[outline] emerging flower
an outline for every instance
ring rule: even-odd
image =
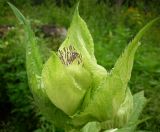
[[[128,86],[128,83],[130,79],[133,63],[135,53],[139,45],[139,41],[142,36],[158,19],[153,20],[144,27],[140,31],[129,44],[122,55],[117,61],[113,69],[108,72],[101,66],[97,64],[94,54],[94,46],[92,38],[86,24],[79,15],[77,6],[74,14],[73,19],[66,38],[56,53],[54,51],[52,54],[44,65],[42,63],[34,35],[29,23],[19,11],[13,5],[9,4],[20,21],[24,25],[27,39],[26,52],[26,61],[28,78],[36,103],[44,115],[56,126],[65,128],[66,131],[75,130],[87,131],[91,132],[94,127],[94,132],[98,132],[103,130],[110,131],[125,131],[132,132],[136,126],[138,117],[142,109],[146,102],[142,92],[139,93],[133,96],[132,95]]]

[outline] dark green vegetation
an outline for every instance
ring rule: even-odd
[[[0,131],[6,131],[10,132],[14,131],[25,132],[32,131],[41,132],[53,130],[53,127],[41,116],[39,111],[36,108],[27,84],[27,80],[24,61],[25,57],[24,32],[9,8],[5,0],[1,0],[0,5],[0,25],[11,25],[11,29],[7,32],[8,28],[1,26],[0,31]],[[112,3],[106,0],[82,0],[79,8],[80,14],[84,19],[89,27],[95,43],[95,54],[99,64],[103,65],[108,69],[112,68],[115,61],[121,53],[124,48],[137,32],[150,20],[158,16],[159,12],[160,2],[155,1],[146,2],[142,0],[138,2],[133,1],[132,4],[125,0],[122,5],[115,2]],[[133,93],[144,90],[145,94],[149,101],[143,112],[141,119],[147,119],[138,126],[138,129],[153,131],[160,131],[160,98],[159,94],[160,90],[160,58],[159,54],[160,50],[160,25],[157,25],[150,30],[143,38],[141,45],[136,55],[130,86]],[[38,0],[30,0],[26,2],[24,0],[16,1],[12,0],[11,2],[16,5],[31,22],[37,35],[37,40],[41,48],[44,55],[44,61],[49,54],[48,50],[51,49],[56,50],[63,39],[55,36],[49,37],[42,37],[46,35],[41,32],[39,27],[45,24],[53,24],[57,26],[62,26],[68,28],[74,8],[75,2],[73,0],[69,2],[66,1],[58,2],[57,3],[53,0],[48,1],[40,0],[43,1],[37,4]]]

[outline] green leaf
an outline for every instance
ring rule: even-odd
[[[39,80],[39,76],[41,76],[42,66],[42,62],[41,55],[40,55],[36,40],[35,36],[31,28],[29,21],[27,21],[20,11],[13,5],[10,3],[8,3],[12,9],[16,16],[20,22],[22,24],[23,24],[25,30],[26,40],[26,58],[27,72],[29,81],[32,88],[36,87],[37,88],[38,88],[40,79]],[[33,85],[35,86],[32,86]]]
[[[143,109],[147,102],[146,98],[144,97],[144,93],[142,92],[138,92],[140,93],[136,93],[133,97],[133,109],[130,117],[128,123],[121,128],[119,129],[107,130],[103,132],[115,132],[113,131],[118,132],[134,132],[136,128],[136,126],[137,126],[139,122],[138,119]]]
[[[101,129],[100,123],[96,122],[90,122],[86,124],[80,131],[81,132],[99,132]]]
[[[132,69],[135,52],[139,45],[138,42],[139,40],[142,36],[151,26],[152,25],[156,23],[159,18],[156,19],[148,23],[147,25],[142,28],[125,50],[121,57],[118,59],[113,69],[109,75],[103,80],[101,80],[97,88],[93,90],[91,90],[87,97],[88,102],[86,103],[85,107],[80,114],[80,115],[77,116],[79,120],[80,121],[84,119],[85,119],[89,121],[92,119],[89,117],[93,117],[102,122],[107,120],[108,124],[115,124],[113,119],[114,115],[116,115],[119,109],[123,103],[126,97],[126,90],[128,86],[128,82],[130,78]],[[130,98],[132,98],[132,96],[130,93]],[[124,121],[121,125],[126,123]],[[125,106],[128,107],[127,109],[131,107],[129,106]]]
[[[42,87],[43,87],[41,83],[41,79],[42,65],[43,67],[41,56],[39,52],[39,51],[36,39],[34,33],[31,28],[30,24],[22,14],[15,6],[10,3],[8,3],[11,8],[16,16],[20,22],[24,26],[26,38],[26,63],[28,79],[30,86],[33,95],[37,105],[40,109],[43,114],[51,121],[57,126],[63,127],[69,122],[70,118],[63,112],[54,106],[49,99],[44,91]]]
[[[52,123],[57,127],[61,128],[65,128],[65,127],[70,125],[71,119],[70,117],[61,110],[56,107],[49,99],[47,96],[43,96],[45,95],[41,93],[43,92],[38,92],[42,94],[35,94],[38,95],[34,97],[34,98],[36,102],[37,107],[39,108],[41,113],[45,116],[46,119]]]
[[[82,79],[85,77],[90,78],[90,76],[87,71],[80,66],[71,66],[72,72],[73,72],[71,75],[70,71],[71,72],[65,65],[63,65],[61,61],[55,53],[53,53],[53,54],[45,64],[42,73],[42,79],[44,84],[45,90],[48,96],[53,103],[54,104],[60,109],[69,115],[73,115],[81,104],[85,94],[86,90],[89,88],[90,84],[90,79],[86,80],[87,79]]]
[[[66,39],[62,44],[60,48],[61,49],[63,49],[65,47],[69,47],[71,45],[77,49],[78,51],[82,53],[82,55],[84,55],[87,57],[85,58],[90,58],[94,61],[96,61],[94,54],[94,46],[92,37],[88,29],[86,24],[83,19],[79,16],[78,7],[79,6],[77,6],[73,16],[72,22],[68,31],[68,33]]]
[[[131,115],[127,124],[122,128],[117,131],[118,132],[133,132],[138,124],[138,119],[143,109],[147,102],[146,98],[144,96],[144,92],[138,92],[140,93],[136,93],[133,97],[133,111]]]
[[[106,70],[101,66],[99,65],[97,65],[96,59],[94,55],[94,45],[92,37],[85,22],[84,21],[79,15],[78,8],[78,6],[77,6],[75,11],[74,14],[70,27],[68,30],[67,36],[65,40],[60,47],[60,50],[64,50],[62,49],[66,47],[73,46],[82,56],[82,61],[84,65],[85,68],[89,71],[94,74],[95,80],[95,81],[99,82],[97,80],[98,77],[100,81],[101,79],[101,78],[107,74]]]
[[[132,124],[132,123],[137,121],[139,116],[140,116],[141,113],[143,109],[147,102],[146,98],[144,96],[144,92],[142,91],[143,92],[136,93],[133,97],[133,104],[134,102],[133,112],[129,120],[129,123],[127,124]]]
[[[85,22],[84,21],[79,15],[78,10],[78,5],[73,16],[72,22],[68,31],[68,32],[67,36],[65,40],[60,47],[59,51],[60,50],[64,50],[62,49],[72,46],[76,49],[76,51],[82,55],[82,61],[83,67],[91,73],[93,82],[92,87],[89,89],[97,89],[99,85],[103,78],[107,76],[107,71],[101,66],[97,64],[94,54],[94,47],[93,40]],[[83,107],[88,104],[88,102],[90,99],[90,94],[87,99],[86,97],[87,97],[86,95],[83,103]],[[89,94],[91,93],[86,93]]]
[[[112,71],[110,76],[111,80],[112,81],[116,82],[114,84],[110,86],[112,90],[115,89],[115,98],[117,106],[120,105],[124,98],[125,93],[128,83],[129,79],[130,81],[131,73],[133,65],[134,56],[137,49],[140,44],[139,45],[139,41],[144,34],[144,33],[148,31],[152,25],[156,23],[160,18],[157,18],[151,21],[142,28],[137,34],[134,38],[129,44],[126,48],[124,52],[121,57],[120,56],[116,63]]]
[[[131,115],[133,108],[133,97],[131,93],[129,88],[127,88],[127,89],[124,101],[123,102],[120,106],[115,116],[114,122],[114,126],[118,128],[122,127],[123,125],[127,123]]]
[[[27,25],[28,23],[25,18],[22,14],[15,6],[8,2],[9,5],[13,11],[17,18],[21,24]]]

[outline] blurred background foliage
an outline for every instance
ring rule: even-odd
[[[44,62],[48,57],[51,50],[56,50],[64,39],[66,32],[66,30],[69,26],[75,6],[78,0],[0,0],[0,132],[43,132],[64,131],[59,128],[55,128],[48,122],[45,119],[35,105],[30,91],[28,86],[25,65],[25,57],[24,32],[22,28],[18,23],[10,8],[8,6],[6,2],[9,1],[20,9],[25,16],[31,21],[33,29],[37,37],[38,44],[44,57]],[[103,65],[108,70],[112,68],[116,60],[128,43],[139,30],[149,21],[156,17],[160,14],[160,1],[156,0],[81,0],[79,10],[82,17],[86,22],[93,37],[95,44],[95,54],[99,64]],[[141,119],[150,118],[142,122],[138,127],[138,129],[156,132],[160,131],[160,67],[160,24],[158,24],[148,32],[147,32],[141,41],[141,45],[136,55],[130,85],[133,94],[143,89],[148,100],[148,102],[141,116]]]

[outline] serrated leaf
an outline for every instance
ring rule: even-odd
[[[157,18],[151,21],[142,28],[137,34],[134,38],[129,44],[124,51],[124,52],[121,57],[120,56],[116,63],[112,71],[111,70],[111,75],[110,77],[112,81],[115,80],[116,80],[113,86],[111,84],[112,89],[118,89],[115,92],[115,94],[118,94],[115,97],[116,102],[117,100],[117,105],[119,105],[122,101],[124,98],[124,96],[129,79],[130,80],[132,68],[133,66],[133,62],[135,53],[139,45],[139,42],[141,38],[144,34],[144,33],[148,31],[152,25],[156,23],[159,19],[160,18]],[[119,87],[114,87],[117,86]]]
[[[137,48],[138,48],[139,44],[138,43],[139,40],[146,31],[154,24],[160,19],[158,18],[150,22],[140,30],[133,40],[128,46],[125,50],[121,57],[118,59],[113,69],[109,75],[103,80],[102,80],[97,89],[93,91],[94,90],[91,91],[92,95],[92,97],[88,99],[91,102],[88,102],[88,105],[86,105],[83,111],[84,112],[81,112],[78,118],[81,122],[81,119],[83,122],[83,118],[87,119],[90,121],[90,118],[89,117],[93,117],[100,121],[103,121],[108,120],[108,122],[112,122],[113,125],[114,123],[113,119],[114,115],[118,112],[118,110],[125,99],[126,91],[129,79],[130,79],[132,67],[133,65],[134,56]],[[88,118],[87,118],[87,114],[88,116]],[[130,106],[125,106],[128,107]]]

